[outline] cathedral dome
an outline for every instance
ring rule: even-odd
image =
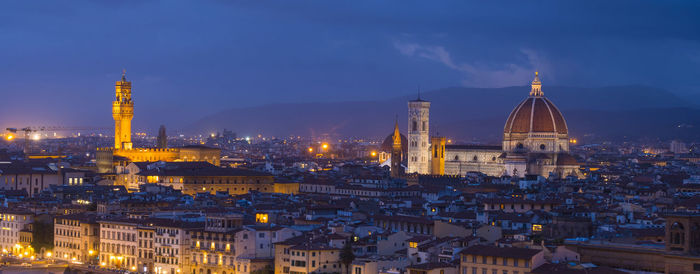
[[[387,136],[381,145],[380,150],[380,151],[388,153],[392,153],[393,141],[393,133]],[[402,134],[400,134],[402,151],[403,155],[407,155],[408,146],[408,142],[406,136]]]
[[[537,73],[535,79],[532,84],[532,90],[529,97],[516,106],[509,116],[504,127],[504,134],[519,133],[551,133],[568,135],[568,129],[563,116],[557,107],[551,101],[544,97],[540,87],[540,83]]]

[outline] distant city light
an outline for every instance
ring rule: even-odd
[[[39,140],[41,138],[40,134],[36,133],[37,134],[32,135],[32,139],[35,140]]]

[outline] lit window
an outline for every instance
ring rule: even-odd
[[[542,225],[538,224],[533,224],[532,227],[532,231],[535,232],[541,232],[542,230]]]

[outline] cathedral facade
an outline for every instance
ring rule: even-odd
[[[408,131],[408,148],[407,173],[443,175],[464,175],[468,172],[479,172],[492,176],[516,176],[533,175],[565,177],[570,175],[579,176],[579,164],[569,153],[568,127],[563,116],[556,106],[543,95],[538,73],[536,73],[529,96],[514,108],[504,124],[502,145],[455,145],[445,144],[444,137],[428,137],[430,103],[419,98],[409,102],[408,115],[409,126]]]
[[[164,126],[161,130],[163,134],[159,134],[159,148],[134,148],[131,139],[131,121],[134,115],[134,105],[131,96],[131,82],[127,81],[124,72],[120,81],[116,81],[115,86],[115,93],[116,97],[112,104],[112,114],[115,124],[114,146],[107,148],[98,148],[96,154],[97,169],[99,173],[109,173],[114,172],[115,165],[125,166],[130,162],[180,161],[205,161],[218,166],[220,162],[220,149],[201,146],[188,146],[177,148],[168,148],[162,146],[167,146]]]

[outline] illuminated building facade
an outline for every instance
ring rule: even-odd
[[[57,260],[68,262],[96,263],[99,253],[99,243],[100,238],[99,234],[100,228],[94,215],[79,214],[59,216],[54,219],[54,242],[53,257]]]
[[[232,274],[236,273],[235,268],[235,252],[236,232],[241,230],[243,222],[243,215],[235,213],[228,213],[226,214],[209,214],[207,215],[204,229],[196,230],[191,232],[190,250],[192,258],[189,264],[189,269],[188,273],[227,273]]]
[[[98,172],[103,173],[107,173],[114,172],[115,161],[118,162],[119,158],[125,158],[131,161],[205,161],[216,165],[220,165],[220,149],[205,147],[207,146],[188,146],[180,148],[173,148],[161,147],[168,144],[165,140],[165,131],[163,127],[161,136],[159,135],[159,148],[134,148],[131,139],[131,123],[134,113],[134,104],[131,96],[132,84],[127,80],[124,73],[120,81],[116,81],[115,88],[116,97],[112,105],[112,111],[115,124],[115,142],[113,148],[98,148],[96,156]]]
[[[188,243],[189,237],[189,226],[197,226],[197,223],[192,223],[182,222],[165,219],[159,219],[151,223],[155,229],[154,246],[154,268],[153,273],[160,273],[164,274],[177,273],[181,273],[184,269],[187,262],[186,255],[189,255]]]
[[[99,220],[100,228],[100,254],[99,258],[101,267],[135,271],[137,270],[137,250],[138,246],[137,235],[137,230],[138,224],[136,220]]]
[[[432,138],[428,144],[428,119],[430,103],[420,99],[409,101],[409,146],[408,173],[443,175],[463,175],[469,172],[479,172],[492,176],[500,176],[504,175],[522,177],[526,175],[541,175],[547,177],[551,174],[560,177],[572,175],[579,176],[579,164],[569,153],[569,143],[568,128],[563,116],[556,106],[543,95],[539,74],[535,73],[529,96],[514,108],[509,116],[504,127],[502,145],[447,145],[439,138]]]
[[[23,245],[20,238],[20,232],[23,230],[27,230],[34,221],[34,214],[27,212],[11,210],[5,209],[7,210],[0,211],[0,246],[3,254],[12,254],[19,257],[34,255],[31,246]]]
[[[236,168],[222,168],[206,162],[159,162],[155,163],[132,163],[127,166],[129,173],[123,180],[130,187],[138,189],[137,185],[148,183],[154,183],[166,186],[170,186],[177,190],[181,190],[183,194],[192,195],[199,193],[207,193],[226,192],[233,195],[238,195],[245,194],[251,191],[265,192],[270,193],[275,191],[274,176],[270,174],[256,171]],[[117,179],[117,183],[121,184],[122,179]]]
[[[148,273],[154,270],[154,247],[155,229],[150,226],[141,226],[137,227],[138,235],[138,241],[137,270],[141,273]]]

